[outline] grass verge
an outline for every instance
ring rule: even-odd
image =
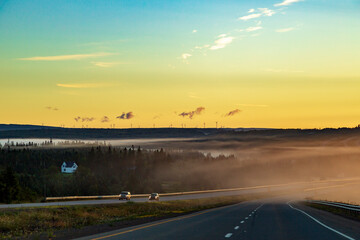
[[[357,212],[345,209],[332,206],[324,205],[315,203],[305,202],[304,203],[305,205],[321,210],[325,211],[348,218],[354,220],[360,221],[360,216],[359,212]]]
[[[76,206],[17,209],[4,210],[0,212],[0,235],[2,239],[17,238],[25,238],[31,236],[31,238],[44,238],[44,234],[49,238],[56,238],[56,232],[61,230],[72,229],[79,229],[87,226],[104,224],[109,225],[124,221],[130,222],[133,220],[146,219],[155,220],[168,217],[172,217],[203,210],[238,203],[244,201],[265,197],[265,194],[252,194],[254,195],[240,196],[218,197],[201,199],[185,200],[162,202],[150,202],[138,203],[130,202],[123,204]],[[144,223],[144,221],[133,221],[137,224]]]

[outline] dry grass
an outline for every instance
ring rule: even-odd
[[[262,197],[260,194],[243,197],[221,197],[202,199],[173,201],[165,202],[152,202],[138,203],[130,202],[123,204],[80,206],[54,207],[9,210],[0,212],[0,235],[3,239],[29,236],[27,235],[47,232],[50,237],[56,230],[60,230],[72,228],[80,228],[86,226],[123,221],[132,219],[154,217],[173,216],[179,214],[188,213],[221,206],[233,204],[243,201]]]

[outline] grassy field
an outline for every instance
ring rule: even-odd
[[[171,201],[167,202],[150,202],[138,203],[130,202],[123,204],[80,206],[55,207],[39,208],[15,209],[5,210],[0,212],[0,235],[2,239],[15,238],[22,238],[31,235],[34,239],[38,234],[44,236],[46,234],[48,238],[54,238],[57,231],[67,229],[79,229],[87,226],[103,224],[109,224],[109,225],[123,221],[129,221],[137,219],[144,219],[158,217],[171,217],[202,210],[212,208],[233,204],[248,200],[264,197],[264,195],[256,194],[239,197],[219,197],[203,199]]]

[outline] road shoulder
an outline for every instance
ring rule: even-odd
[[[352,237],[356,239],[360,239],[360,221],[357,221],[340,216],[329,212],[308,206],[303,203],[296,202],[298,203],[291,203],[291,205],[305,212],[324,224]]]

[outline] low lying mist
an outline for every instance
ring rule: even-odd
[[[360,191],[359,187],[360,169],[360,136],[335,134],[331,135],[272,135],[247,133],[228,136],[219,136],[197,139],[184,139],[120,140],[113,146],[106,145],[59,148],[39,148],[8,149],[2,148],[0,156],[0,166],[3,172],[8,165],[13,169],[19,180],[20,187],[38,196],[100,195],[117,194],[124,189],[133,193],[170,192],[232,188],[294,183],[299,182],[323,182],[319,184],[309,184],[303,188],[304,197],[360,203]],[[60,172],[60,167],[63,161],[75,161],[79,167],[75,174],[64,174]],[[357,182],[327,182],[330,180],[355,178]],[[130,142],[141,146],[128,146]]]

